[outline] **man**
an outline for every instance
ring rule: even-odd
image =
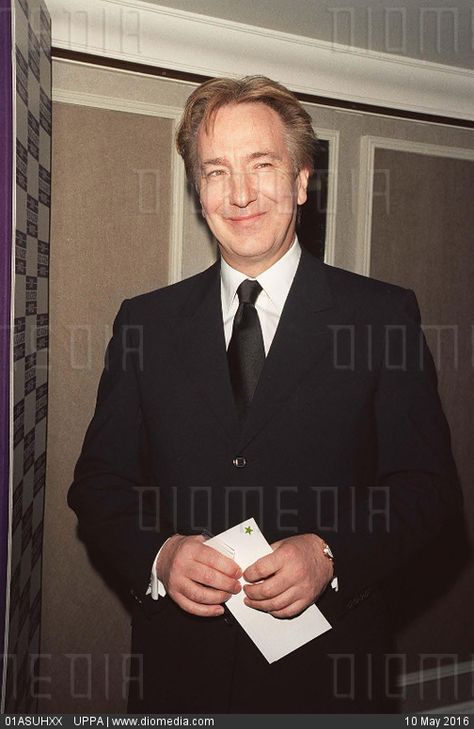
[[[295,235],[298,206],[304,203],[316,143],[309,116],[289,90],[261,76],[239,80],[214,79],[197,88],[187,102],[176,142],[199,194],[204,218],[218,242],[222,259],[205,272],[172,286],[124,302],[116,320],[95,408],[68,500],[77,513],[83,538],[115,570],[135,596],[132,641],[140,681],[129,699],[131,712],[297,713],[381,711],[390,695],[385,657],[393,648],[379,585],[441,530],[445,517],[459,507],[459,490],[449,445],[449,433],[438,398],[432,361],[420,334],[418,309],[413,292],[328,267],[301,250]],[[226,599],[244,589],[248,606],[288,621],[315,601],[333,629],[271,665],[224,608]],[[204,545],[203,528],[216,534],[254,515],[274,551],[242,572],[237,562]]]

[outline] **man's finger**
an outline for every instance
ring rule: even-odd
[[[259,559],[247,568],[243,574],[244,579],[248,582],[254,582],[265,579],[274,574],[281,566],[281,561],[278,557],[278,551],[277,551]]]
[[[194,602],[183,595],[173,595],[173,600],[184,610],[189,613],[203,617],[215,617],[224,614],[224,609],[222,605],[208,605]]]
[[[244,603],[249,607],[263,611],[272,613],[290,608],[296,601],[295,590],[292,588],[272,599],[264,600],[252,600],[248,598],[244,598]]]
[[[248,598],[252,600],[269,600],[283,593],[293,585],[290,580],[281,575],[279,570],[277,574],[262,581],[252,584],[245,584],[243,587],[245,593]]]
[[[279,540],[274,542],[270,544],[271,548],[275,551],[277,549],[285,542],[286,542],[286,537],[285,539]]]
[[[237,594],[241,589],[240,583],[235,579],[226,575],[210,566],[195,561],[188,570],[187,575],[190,579],[203,585],[215,589],[225,591],[229,593]]]
[[[242,575],[242,571],[235,561],[221,554],[216,550],[203,543],[202,547],[196,553],[195,560],[205,565],[208,565],[221,572],[229,576],[237,579]]]
[[[281,619],[286,619],[294,617],[298,615],[309,606],[305,602],[301,600],[297,600],[281,610],[271,611],[271,616]]]
[[[183,583],[181,589],[181,593],[189,600],[196,603],[205,604],[219,604],[228,600],[231,595],[229,592],[215,589],[203,586],[193,580],[187,579]]]

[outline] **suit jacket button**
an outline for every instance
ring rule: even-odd
[[[243,468],[247,465],[247,461],[246,458],[242,457],[235,457],[232,462],[235,467],[238,468]]]

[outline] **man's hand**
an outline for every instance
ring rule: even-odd
[[[259,559],[245,570],[243,576],[246,581],[257,584],[244,585],[244,590],[247,596],[244,600],[245,604],[253,608],[269,612],[274,616],[280,618],[290,618],[300,613],[320,596],[334,576],[332,562],[323,552],[325,542],[315,534],[302,534],[272,543],[274,552]]]
[[[156,567],[157,576],[164,584],[168,595],[184,610],[192,614],[205,617],[214,617],[222,614],[224,610],[221,604],[232,595],[242,590],[238,579],[243,573],[236,563],[205,544],[203,536],[187,536],[176,534],[169,539],[161,550]]]

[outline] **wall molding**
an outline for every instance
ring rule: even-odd
[[[172,145],[171,162],[171,205],[169,252],[168,275],[168,283],[173,283],[182,279],[184,212],[185,172],[183,163],[173,143]],[[155,116],[173,120],[173,138],[176,122],[181,118],[182,108],[115,97],[105,96],[57,88],[53,88],[52,98],[53,102],[59,102],[145,115]]]
[[[377,148],[424,155],[474,161],[474,150],[472,149],[423,143],[391,138],[372,136],[362,136],[360,143],[359,184],[357,216],[356,261],[354,271],[366,276],[370,275],[371,240],[372,224],[373,200],[374,164],[375,152]]]
[[[330,265],[334,265],[335,261],[336,235],[336,223],[337,201],[340,133],[339,130],[329,129],[323,129],[318,127],[314,129],[319,139],[329,142],[328,187],[328,191],[326,217],[326,230],[324,262]]]
[[[137,0],[48,0],[53,30],[53,46],[80,52],[207,76],[238,75],[261,73],[277,79],[297,92],[334,99],[354,102],[389,108],[407,110],[416,113],[473,120],[474,71],[400,56],[357,48],[155,5]]]

